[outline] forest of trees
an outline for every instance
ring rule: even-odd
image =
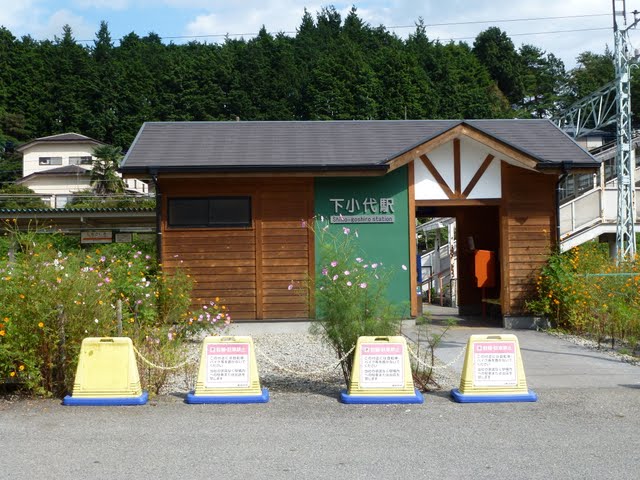
[[[193,42],[182,44],[164,43],[154,32],[142,37],[132,32],[115,44],[104,21],[90,47],[77,43],[69,26],[54,40],[37,41],[28,36],[18,39],[6,28],[0,26],[0,186],[21,176],[20,160],[12,148],[33,138],[65,132],[78,132],[126,150],[144,121],[401,119],[541,118],[550,117],[614,78],[612,55],[607,49],[604,54],[582,53],[577,60],[577,67],[567,72],[561,59],[531,44],[516,48],[510,38],[496,26],[481,32],[472,44],[430,41],[423,21],[419,19],[413,32],[404,40],[380,26],[374,28],[361,20],[355,8],[344,18],[331,6],[313,16],[306,11],[294,36],[272,35],[264,28],[251,40],[227,38],[222,44]]]

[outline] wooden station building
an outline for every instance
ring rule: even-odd
[[[307,302],[287,285],[313,277],[320,264],[315,252],[315,234],[304,225],[322,216],[336,232],[345,227],[359,231],[359,241],[369,261],[382,262],[392,275],[387,295],[395,302],[410,304],[412,316],[419,312],[417,291],[416,217],[455,217],[458,252],[458,302],[461,315],[479,313],[483,294],[499,302],[505,326],[523,326],[532,319],[524,304],[534,293],[538,272],[557,242],[558,218],[557,187],[563,174],[597,171],[600,163],[548,120],[515,120],[310,121],[306,122],[151,122],[143,124],[120,169],[125,176],[150,179],[156,185],[159,251],[165,268],[185,267],[196,279],[196,298],[220,297],[236,320],[308,319],[314,316]],[[491,288],[481,293],[475,278],[474,249],[495,252],[497,278]]]

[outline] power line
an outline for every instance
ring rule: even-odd
[[[509,34],[509,37],[519,36],[538,35],[549,34],[572,33],[579,32],[594,31],[611,30],[611,27],[599,27],[595,28],[575,29],[536,32],[518,33]],[[465,40],[474,39],[477,37],[458,37],[456,38],[438,39],[445,41],[450,41]]]
[[[430,27],[453,26],[483,24],[491,24],[520,22],[543,21],[565,19],[576,19],[581,18],[610,16],[610,12],[601,14],[591,14],[573,15],[540,17],[534,17],[507,19],[470,21],[460,22],[448,22],[423,24],[426,28]],[[163,40],[177,40],[186,39],[209,38],[241,37],[248,36],[257,36],[258,32],[247,32],[243,33],[221,33],[194,35],[166,36],[158,37]],[[412,28],[416,28],[415,24],[410,25],[398,25],[385,27],[390,30]],[[272,31],[268,34],[281,34],[294,35],[298,31]],[[547,32],[537,32],[529,34],[513,34],[516,35],[535,35],[547,33]],[[86,43],[94,41],[94,39],[89,40],[75,40],[80,43]],[[588,31],[592,29],[585,29],[586,30],[574,30],[577,31]],[[566,33],[564,32],[548,32],[549,33]],[[601,30],[605,28],[593,29],[594,30]],[[121,41],[122,37],[116,40]]]
[[[491,20],[470,21],[462,22],[452,22],[442,23],[424,24],[425,27],[448,26],[497,23],[505,23],[527,21],[540,21],[544,20],[567,19],[593,17],[610,16],[609,12],[606,14],[590,14],[576,15],[562,16],[540,17],[535,17],[511,19]],[[404,25],[387,27],[390,29],[403,28],[415,28],[416,24],[412,25]]]

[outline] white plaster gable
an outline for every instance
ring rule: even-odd
[[[440,182],[435,174],[430,171],[420,157],[413,160],[415,200],[448,200],[452,192],[457,199],[498,199],[502,197],[501,184],[501,161],[523,168],[528,168],[521,162],[491,148],[478,141],[468,137],[462,136],[437,147],[425,155],[427,160],[440,177]],[[459,172],[456,172],[454,156],[454,143],[457,139],[460,144],[460,153]],[[459,191],[456,193],[456,175],[459,175]],[[482,171],[482,166],[491,158],[490,162]],[[440,185],[443,180],[449,191]]]

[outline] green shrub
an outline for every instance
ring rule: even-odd
[[[359,336],[380,336],[397,335],[400,329],[401,317],[399,309],[391,304],[385,296],[386,287],[390,273],[382,265],[363,258],[358,242],[357,232],[352,232],[345,226],[339,234],[332,233],[326,225],[319,223],[320,229],[316,239],[316,248],[321,262],[314,289],[317,317],[317,321],[314,330],[321,332],[340,358],[345,382],[349,384],[354,358],[353,349]]]
[[[0,196],[6,195],[8,196],[0,198],[0,209],[36,209],[51,208],[40,197],[36,195],[34,191],[24,185],[10,184],[0,189]]]
[[[588,334],[600,343],[607,340],[614,344],[617,340],[630,341],[637,345],[635,339],[640,337],[640,265],[636,262],[625,262],[617,263],[609,258],[606,245],[593,242],[576,247],[565,253],[557,253],[552,255],[537,280],[537,297],[527,303],[528,309],[534,313],[546,315],[554,326],[580,334]]]
[[[190,312],[192,279],[182,271],[170,276],[162,274],[151,255],[131,245],[109,245],[90,251],[78,249],[63,252],[54,248],[54,243],[39,235],[13,231],[13,235],[20,247],[11,261],[8,257],[0,258],[0,381],[20,382],[27,392],[43,395],[63,395],[72,389],[80,346],[83,338],[91,336],[129,336],[140,352],[166,364],[173,364],[182,354],[184,341],[201,332],[216,332],[229,323],[230,319],[224,307],[212,301],[199,312]],[[158,372],[143,376],[143,385],[157,392],[166,378],[166,373]],[[118,318],[119,309],[123,315]]]

